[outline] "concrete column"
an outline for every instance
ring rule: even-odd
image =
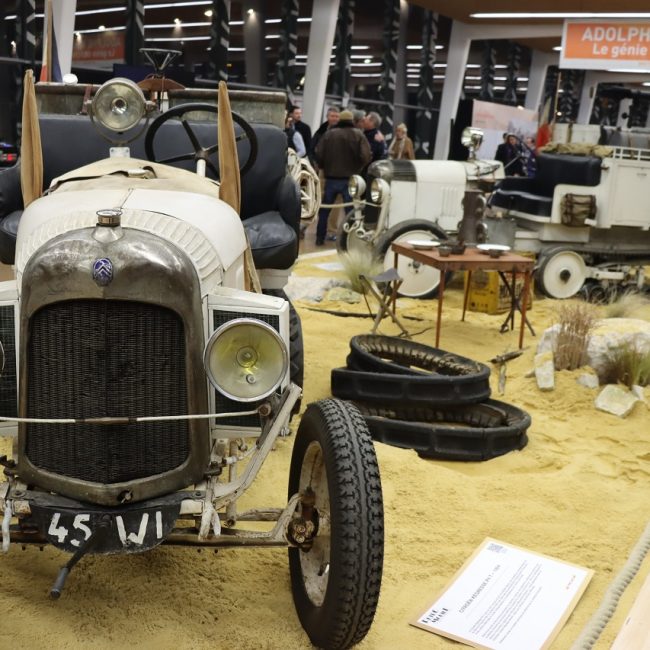
[[[339,6],[339,0],[318,0],[313,6],[308,48],[307,63],[303,96],[303,120],[314,130],[318,128],[322,122],[324,101],[331,54],[333,45]]]
[[[53,0],[53,26],[57,41],[57,46],[58,58],[62,76],[70,72],[71,68],[76,5],[76,0]]]
[[[255,85],[266,85],[266,63],[264,50],[265,42],[263,4],[260,0],[247,0],[243,12],[243,34],[245,53],[246,79],[248,84]]]
[[[434,159],[447,159],[450,145],[451,122],[455,119],[457,109],[463,86],[471,41],[466,25],[459,21],[453,21],[449,43],[449,48],[447,58],[447,65],[441,101],[438,125],[434,151]]]
[[[632,100],[631,98],[625,98],[620,101],[619,109],[619,113],[617,123],[617,127],[627,128],[629,116],[631,108]],[[626,117],[622,117],[625,113]]]
[[[546,75],[549,66],[557,63],[559,54],[550,54],[533,49],[532,54],[525,103],[525,108],[532,110],[539,110],[543,100]]]
[[[588,124],[592,113],[598,85],[598,73],[594,71],[587,71],[583,83],[578,113],[576,122],[579,124]]]

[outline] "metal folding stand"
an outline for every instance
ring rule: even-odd
[[[536,336],[535,332],[528,318],[523,316],[520,299],[528,300],[528,296],[522,296],[523,290],[517,296],[516,289],[516,272],[512,272],[511,282],[509,282],[506,272],[497,271],[502,280],[511,299],[509,312],[499,331],[504,333],[510,330],[514,330],[515,324],[515,312],[519,311],[522,316],[525,324],[529,329],[532,335]]]
[[[375,334],[384,316],[388,315],[401,331],[400,337],[410,337],[409,333],[396,315],[396,305],[397,293],[402,280],[395,268],[391,268],[378,275],[372,277],[368,277],[363,274],[359,276],[362,286],[374,296],[378,303],[378,309],[376,314],[371,332]],[[364,300],[371,316],[374,314],[364,291]],[[381,291],[377,286],[381,285]]]

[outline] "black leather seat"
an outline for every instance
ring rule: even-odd
[[[601,158],[594,156],[581,156],[565,154],[546,154],[542,153],[537,156],[537,172],[534,178],[507,177],[500,183],[490,199],[490,206],[517,211],[538,216],[551,217],[554,188],[559,184],[594,186],[600,184],[601,172]]]
[[[286,172],[287,154],[287,139],[281,128],[268,124],[251,124],[258,138],[258,156],[253,166],[242,179],[241,216],[250,241],[255,263],[258,268],[287,269],[294,263],[298,253],[299,229],[301,208],[299,186]],[[53,179],[74,169],[107,157],[109,153],[109,143],[100,137],[87,116],[43,115],[39,117],[44,165],[44,188],[48,187]],[[0,170],[0,260],[8,265],[14,262],[16,236],[22,209],[19,166]],[[156,139],[156,154],[161,157],[190,151],[189,141],[180,123],[171,120],[161,128]],[[216,123],[204,123],[193,124],[200,142],[206,146],[215,142]],[[132,158],[146,159],[143,135],[129,144]],[[243,162],[248,154],[248,143],[243,140],[238,143],[238,152]],[[177,166],[194,171],[194,161],[180,161]]]

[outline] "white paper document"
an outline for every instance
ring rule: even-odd
[[[516,547],[503,542],[487,538],[459,571],[437,600],[412,625],[463,642],[474,647],[492,650],[535,650],[548,648],[584,592],[593,574],[591,570]]]

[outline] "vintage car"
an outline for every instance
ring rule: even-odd
[[[136,83],[115,78],[100,87],[37,85],[41,116],[29,125],[33,149],[23,152],[19,166],[0,171],[0,257],[14,266],[15,279],[0,284],[1,393],[3,435],[15,435],[13,455],[0,458],[6,479],[0,485],[2,547],[50,544],[72,555],[52,584],[51,596],[59,598],[69,571],[86,553],[122,554],[146,551],[162,543],[214,547],[288,547],[292,590],[299,618],[313,644],[327,648],[347,648],[364,638],[373,620],[381,582],[383,554],[383,511],[380,479],[372,441],[363,418],[353,405],[333,398],[307,405],[297,428],[288,476],[288,501],[282,506],[238,510],[238,498],[247,490],[279,436],[286,435],[302,391],[302,343],[297,316],[280,292],[297,254],[301,202],[298,185],[287,171],[287,140],[280,126],[231,115],[226,87],[216,91],[202,91],[211,103],[169,98],[170,108],[157,113]],[[20,173],[27,188],[36,186],[41,152],[46,194],[37,198],[20,195]],[[276,296],[256,291],[258,274],[262,284]],[[241,92],[234,98],[245,108],[248,96]],[[47,99],[59,113],[46,113]],[[241,208],[237,203],[241,166]],[[59,110],[70,103],[73,115]]]
[[[337,248],[340,253],[356,248],[369,251],[383,261],[385,269],[393,268],[394,257],[391,251],[391,243],[422,239],[446,239],[449,232],[456,232],[463,215],[463,201],[466,191],[478,188],[488,192],[498,180],[504,179],[503,163],[495,161],[483,161],[475,158],[472,151],[480,145],[482,135],[478,129],[467,129],[462,141],[470,150],[470,159],[466,161],[402,160],[381,160],[370,165],[366,179],[359,175],[351,177],[348,188],[354,205],[340,225],[337,240]],[[399,289],[400,296],[416,298],[427,298],[436,295],[439,279],[439,271],[403,256],[398,261],[398,271],[403,281]]]

